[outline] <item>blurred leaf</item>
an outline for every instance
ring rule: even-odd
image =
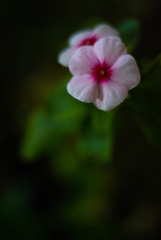
[[[79,154],[86,158],[88,157],[92,157],[101,160],[105,161],[109,161],[111,158],[113,148],[114,130],[113,119],[114,121],[115,112],[114,110],[109,112],[104,112],[99,110],[93,106],[92,106],[90,110],[90,119],[88,123],[89,124],[84,125],[84,129],[82,133],[82,136],[78,145]]]
[[[21,150],[22,156],[26,159],[34,159],[38,155],[46,151],[50,152],[51,149],[60,148],[61,142],[66,136],[70,135],[75,134],[80,131],[80,126],[86,114],[86,110],[83,103],[79,102],[68,94],[66,90],[66,81],[65,81],[53,91],[49,97],[47,104],[43,109],[34,111],[29,119],[28,125],[26,131],[22,145]]]
[[[22,141],[21,152],[22,156],[26,159],[33,159],[37,154],[42,152],[46,144],[49,140],[52,135],[52,131],[51,133],[52,128],[52,124],[51,120],[46,112],[42,109],[43,110],[36,110],[31,116],[29,120],[25,135],[24,136],[23,143]]]
[[[144,65],[143,69],[141,71],[142,80],[144,79],[148,80],[146,79],[149,78],[149,74],[152,73],[158,69],[160,72],[161,58],[161,52],[157,57],[145,64]]]
[[[132,52],[136,46],[138,42],[139,38],[139,23],[135,20],[129,20],[129,21],[122,23],[118,28],[119,33],[123,43],[126,45],[128,53]]]
[[[157,83],[157,81],[155,81],[155,74],[153,74],[154,76],[153,82],[144,82],[139,85],[135,90],[131,92],[131,97],[128,102],[132,108],[132,111],[146,137],[152,144],[160,150],[161,150],[161,83]]]
[[[77,190],[74,195],[74,199],[66,204],[63,209],[60,210],[60,214],[63,214],[65,218],[69,223],[77,225],[90,225],[97,224],[101,221],[104,214],[104,210],[105,206],[107,212],[110,208],[109,198],[111,187],[112,181],[112,177],[110,169],[106,168],[104,163],[104,167],[97,162],[91,161],[90,167],[84,163],[84,168],[82,168],[82,172],[81,176],[82,178],[81,185],[77,184]]]
[[[76,179],[77,182],[79,177],[82,174],[80,160],[75,150],[76,148],[74,143],[74,139],[70,139],[70,144],[68,138],[67,141],[63,144],[63,151],[59,151],[56,158],[50,162],[50,168],[55,174],[57,176],[66,182],[68,181],[66,180]]]

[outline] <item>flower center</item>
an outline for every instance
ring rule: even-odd
[[[97,40],[97,39],[94,35],[93,37],[85,39],[79,44],[79,46],[83,46],[88,45],[93,46],[94,44]]]
[[[95,66],[93,69],[93,71],[92,75],[95,81],[99,82],[97,83],[107,81],[109,80],[112,73],[111,69],[109,67],[106,63],[102,63],[104,64],[99,65],[101,64]]]
[[[103,71],[102,69],[100,72],[100,75],[104,75],[105,73],[104,69]]]
[[[86,45],[90,45],[90,40],[87,40],[85,44]]]

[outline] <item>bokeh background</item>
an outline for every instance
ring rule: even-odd
[[[0,167],[0,235],[2,240],[29,240],[72,239],[76,240],[127,239],[159,239],[161,235],[161,153],[161,79],[160,58],[161,46],[160,42],[161,34],[161,2],[157,0],[76,0],[67,1],[55,0],[51,2],[40,0],[0,0],[0,6],[1,34],[0,43],[1,52],[0,56],[1,78],[0,94],[1,98],[0,142],[1,146]],[[81,29],[90,28],[102,22],[109,24],[118,29],[123,40],[137,61],[142,75],[142,83],[130,92],[128,99],[116,109],[107,113],[98,110],[91,104],[85,104],[77,101],[66,93],[66,84],[71,77],[68,70],[57,63],[57,55],[67,44],[68,37],[73,33]]]

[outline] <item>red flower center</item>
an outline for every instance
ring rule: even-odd
[[[112,71],[106,63],[102,63],[104,64],[99,65],[101,64],[95,66],[93,69],[92,76],[96,82],[97,81],[98,83],[101,82],[110,80],[110,77],[112,73]]]
[[[93,37],[85,39],[78,45],[80,46],[89,45],[93,46],[94,44],[97,40],[97,39],[94,35]]]

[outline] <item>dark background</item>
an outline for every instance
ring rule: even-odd
[[[102,176],[102,188],[105,198],[103,203],[99,203],[99,207],[91,200],[85,204],[81,199],[81,194],[86,184],[57,174],[57,170],[51,168],[49,158],[44,155],[40,156],[34,161],[29,162],[24,160],[20,153],[21,144],[29,114],[36,108],[43,106],[52,88],[68,73],[68,69],[61,66],[57,63],[57,56],[60,50],[66,46],[68,37],[74,32],[96,23],[107,22],[116,28],[122,23],[130,19],[139,21],[140,27],[139,42],[133,54],[137,61],[146,62],[152,59],[161,52],[160,40],[161,36],[161,2],[157,0],[112,0],[106,1],[86,0],[76,1],[72,0],[66,1],[56,0],[52,2],[24,0],[1,0],[0,5],[1,34],[0,43],[1,52],[0,56],[1,78],[1,85],[0,92],[1,100],[0,141],[1,145],[0,168],[0,231],[1,239],[35,239],[58,239],[62,237],[68,239],[156,239],[161,237],[160,227],[161,215],[161,197],[160,193],[161,185],[161,170],[160,153],[148,142],[132,117],[124,111],[122,112],[125,122],[117,133],[115,141],[113,158],[109,165],[98,165],[91,161],[83,164],[87,177],[94,172],[94,176],[89,181],[88,191],[96,187],[97,191],[101,188],[96,178]],[[80,200],[80,208],[67,207],[73,204],[77,195]]]

